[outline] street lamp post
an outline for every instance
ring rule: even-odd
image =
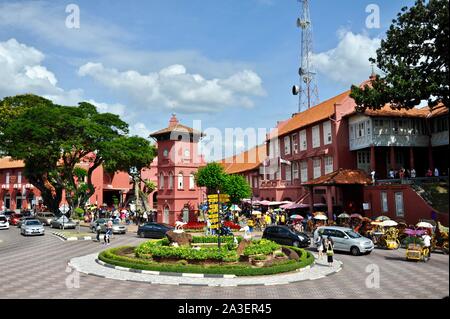
[[[221,237],[220,239],[221,233],[221,212],[220,195],[220,190],[217,191],[218,197],[218,216],[219,220],[218,227],[218,245],[219,251],[221,248]]]

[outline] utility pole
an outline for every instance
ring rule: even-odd
[[[300,66],[298,71],[299,77],[299,85],[294,85],[291,92],[295,95],[299,95],[298,112],[302,112],[319,103],[319,97],[317,85],[315,77],[316,73],[313,71],[312,56],[313,50],[312,27],[312,23],[310,18],[309,1],[311,0],[297,0],[301,5],[300,16],[297,20],[297,25],[301,30],[301,43]]]

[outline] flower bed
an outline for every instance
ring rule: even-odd
[[[228,227],[233,230],[240,230],[241,228],[241,226],[231,221],[225,221],[224,224],[225,227]]]
[[[183,228],[185,231],[198,230],[196,231],[203,230],[205,226],[206,228],[206,224],[203,222],[188,222],[187,224],[183,226]]]
[[[146,258],[131,257],[130,251],[137,250],[133,247],[128,246],[109,249],[104,251],[99,254],[99,259],[106,263],[122,267],[146,270],[182,273],[224,274],[233,274],[237,276],[253,276],[268,275],[292,271],[311,265],[314,261],[313,255],[309,252],[299,248],[289,247],[297,252],[300,257],[299,261],[285,259],[287,260],[278,261],[270,266],[258,267],[253,267],[248,263],[240,263],[218,262],[211,264],[190,264],[187,260],[181,259],[176,262],[161,262]]]

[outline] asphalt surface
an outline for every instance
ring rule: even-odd
[[[240,299],[319,298],[365,299],[384,298],[442,298],[449,295],[449,256],[439,253],[433,253],[429,263],[405,261],[405,249],[400,249],[395,251],[376,249],[369,255],[355,257],[348,254],[337,253],[334,257],[344,263],[342,271],[322,279],[285,285],[261,287],[205,287],[158,285],[134,282],[126,282],[75,273],[66,265],[71,258],[99,252],[106,248],[101,243],[90,241],[81,241],[67,242],[51,234],[51,229],[46,227],[46,235],[35,237],[22,237],[18,228],[11,226],[10,230],[0,230],[0,268],[2,272],[0,279],[0,299],[29,298],[122,298],[193,299],[219,299],[236,298]],[[110,247],[126,245],[136,245],[145,240],[137,237],[135,232],[114,236]]]

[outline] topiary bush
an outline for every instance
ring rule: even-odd
[[[281,248],[282,247],[278,244],[272,241],[264,239],[260,239],[262,240],[253,241],[249,246],[244,249],[243,255],[246,256],[262,254],[267,255]]]

